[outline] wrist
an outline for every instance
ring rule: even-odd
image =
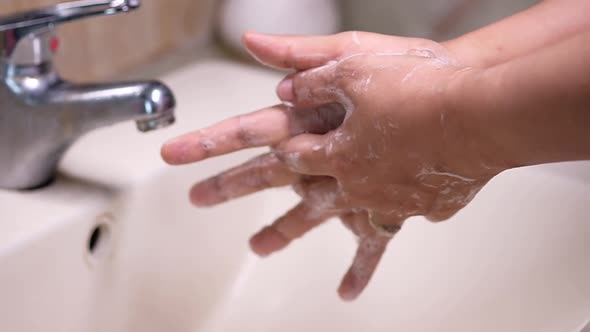
[[[576,85],[569,86],[569,80],[573,80],[581,65],[574,65],[571,72],[564,74],[563,65],[557,61],[556,70],[547,70],[547,63],[554,63],[548,59],[531,56],[525,59],[517,59],[507,63],[485,69],[473,68],[458,72],[448,85],[447,93],[448,106],[460,123],[466,139],[472,140],[471,145],[475,146],[495,165],[504,169],[547,163],[590,159],[590,147],[587,143],[589,135],[587,130],[590,119],[587,112],[588,98],[583,88],[575,89]]]
[[[508,169],[524,165],[516,148],[517,144],[511,141],[515,138],[506,131],[501,129],[506,121],[510,121],[503,110],[499,110],[500,104],[497,97],[502,84],[497,71],[491,68],[476,68],[470,67],[456,72],[448,82],[445,95],[447,112],[453,120],[448,124],[452,125],[451,131],[455,133],[454,140],[464,147],[468,155],[478,155],[480,159],[492,173],[499,173]]]

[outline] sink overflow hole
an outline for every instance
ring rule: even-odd
[[[101,252],[105,251],[109,241],[110,234],[110,230],[108,224],[98,224],[92,230],[88,239],[87,248],[90,254],[90,255],[97,256],[101,254]]]

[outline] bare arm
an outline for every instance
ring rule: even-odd
[[[486,67],[493,66],[530,53],[581,32],[590,28],[590,1],[582,0],[546,0],[531,8],[500,21],[445,43],[444,44],[466,63],[473,66]]]
[[[508,155],[513,166],[522,166],[553,162],[590,159],[590,31],[577,35],[527,56],[475,73],[466,72],[451,89],[458,106],[458,116],[464,118],[468,126],[479,129],[496,148],[498,154]]]

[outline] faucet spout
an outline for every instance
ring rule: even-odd
[[[81,134],[97,128],[131,120],[136,122],[138,130],[146,132],[169,126],[175,122],[174,110],[175,106],[175,99],[171,90],[165,85],[157,81],[141,82],[78,85],[67,83],[61,83],[54,87],[40,100],[41,104],[58,106],[61,110],[63,125],[68,128],[77,129],[75,134]]]
[[[51,69],[41,67],[3,70],[4,84],[0,86],[0,152],[0,188],[11,189],[27,189],[36,188],[50,182],[56,173],[58,162],[67,149],[77,138],[94,129],[126,121],[135,121],[139,130],[145,132],[171,125],[175,120],[174,114],[175,100],[173,93],[166,85],[156,81],[121,83],[87,84],[76,84],[61,80]]]

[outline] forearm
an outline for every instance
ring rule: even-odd
[[[503,20],[445,43],[450,50],[467,65],[478,67],[490,67],[530,53],[568,37],[590,28],[590,1],[584,0],[546,0],[524,11],[516,14]]]
[[[458,116],[465,125],[475,129],[496,155],[501,156],[510,167],[574,160],[590,160],[590,30],[534,53],[488,69],[468,71],[461,75],[451,87],[451,93]]]

